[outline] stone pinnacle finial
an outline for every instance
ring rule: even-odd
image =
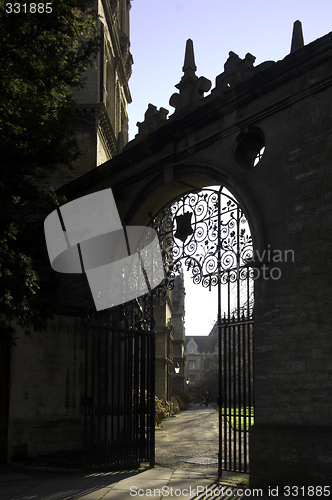
[[[211,87],[211,82],[204,77],[198,78],[195,73],[197,68],[196,68],[194,56],[193,41],[189,38],[186,43],[186,48],[185,52],[184,65],[182,69],[184,73],[179,83],[175,86],[180,92],[172,95],[169,102],[171,106],[175,108],[175,112],[184,114],[192,111],[202,105],[204,101],[204,93],[209,91]]]
[[[292,53],[301,48],[304,46],[304,41],[301,22],[298,20],[294,22],[292,38],[291,47],[291,53]]]
[[[195,73],[197,68],[195,64],[193,41],[189,38],[186,43],[186,47],[184,63],[182,70],[184,74],[183,78],[190,77],[195,77]]]

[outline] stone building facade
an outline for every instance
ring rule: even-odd
[[[85,76],[86,80],[83,88],[74,91],[73,96],[76,103],[76,111],[78,120],[77,131],[77,138],[80,149],[82,155],[72,170],[58,172],[56,177],[50,179],[51,185],[56,188],[62,184],[74,179],[98,166],[114,157],[117,151],[122,149],[128,142],[128,104],[132,101],[129,86],[129,81],[132,71],[133,58],[130,51],[130,16],[131,0],[95,0],[95,8],[98,15],[98,30],[101,41],[101,49],[95,62],[95,67],[88,67]]]
[[[204,369],[205,347],[207,336],[186,336],[185,343],[185,377],[188,390],[195,388],[201,388],[203,383],[205,379],[204,374]]]
[[[213,328],[208,336],[193,336],[187,335],[185,339],[185,364],[184,373],[188,392],[193,396],[196,401],[201,401],[206,391],[210,393],[210,400],[217,401],[218,391],[218,341],[217,343],[218,334],[217,323]]]

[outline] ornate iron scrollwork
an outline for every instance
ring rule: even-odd
[[[236,199],[228,191],[223,193],[223,188],[216,189],[206,188],[196,193],[190,193],[172,202],[168,207],[163,209],[153,220],[153,226],[157,231],[163,255],[166,278],[165,287],[170,288],[174,277],[180,270],[182,266],[191,271],[191,277],[194,283],[210,288],[217,285],[219,281],[225,283],[245,279],[248,271],[246,261],[252,257],[253,251],[252,240],[247,219]]]
[[[135,300],[110,309],[97,312],[94,308],[90,308],[87,315],[90,322],[104,326],[112,326],[125,329],[140,329],[150,331],[154,325],[152,309],[152,299],[157,297],[161,297],[174,287],[174,280],[183,268],[190,272],[193,283],[210,289],[220,284],[230,284],[246,280],[252,277],[252,272],[246,263],[253,256],[253,244],[247,219],[240,205],[230,193],[222,188],[206,188],[198,192],[187,194],[173,201],[153,218],[152,225],[158,234],[160,247],[162,251],[164,268],[157,271],[166,273],[164,282],[150,293]],[[140,275],[134,277],[137,282],[145,277]]]

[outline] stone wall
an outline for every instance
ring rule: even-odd
[[[329,295],[331,268],[329,227],[332,219],[331,174],[332,91],[331,87],[272,116],[260,126],[266,130],[266,154],[261,162],[262,171],[256,187],[268,244],[274,249],[293,250],[295,259],[280,263],[271,263],[271,267],[279,266],[283,274],[279,280],[258,280],[256,284],[255,364],[256,420],[251,439],[251,466],[253,484],[274,485],[288,484],[305,485],[331,485],[332,448],[332,398],[331,382],[332,374],[332,341],[329,314]],[[262,475],[262,460],[266,462],[268,457],[269,469]]]
[[[14,461],[23,458],[28,455],[51,452],[61,450],[76,450],[83,449],[83,411],[82,400],[84,388],[84,332],[82,319],[78,317],[56,316],[48,322],[47,329],[42,332],[32,332],[28,335],[19,330],[16,345],[12,347],[11,384],[9,423],[9,460]]]

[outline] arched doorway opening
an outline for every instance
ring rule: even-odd
[[[242,184],[229,179],[222,184],[209,187],[205,179],[182,179],[173,182],[175,197],[170,196],[169,184],[157,185],[151,181],[144,197],[138,193],[123,219],[126,225],[148,225],[144,217],[150,217],[150,223],[158,233],[164,260],[161,270],[162,274],[166,271],[165,288],[169,287],[181,264],[190,271],[194,285],[218,290],[218,300],[219,374],[219,429],[219,470],[248,471],[249,440],[247,430],[254,404],[252,368],[253,305],[243,297],[252,297],[252,270],[247,261],[253,253],[253,239],[258,250],[263,241],[259,218],[253,202]],[[86,462],[90,467],[108,466],[149,462],[153,466],[155,461],[154,394],[156,372],[153,353],[155,348],[155,298],[163,290],[155,289],[150,293],[136,300],[89,315],[91,323],[87,325],[86,356],[86,374],[84,404],[84,442]],[[237,422],[245,426],[245,431],[237,428]],[[154,217],[147,207],[157,210]],[[228,298],[221,300],[223,290]],[[113,346],[111,337],[118,339]],[[135,217],[129,215],[134,209]],[[244,213],[250,214],[251,221]]]
[[[210,290],[217,289],[218,374],[219,438],[219,452],[218,467],[220,476],[223,470],[243,472],[249,472],[249,429],[254,419],[253,350],[253,329],[254,291],[253,270],[250,266],[253,256],[253,243],[248,219],[242,207],[233,194],[224,187],[212,186],[188,193],[172,200],[152,218],[152,225],[158,234],[163,256],[166,275],[164,286],[170,288],[176,276],[184,270],[188,273],[193,284]]]

